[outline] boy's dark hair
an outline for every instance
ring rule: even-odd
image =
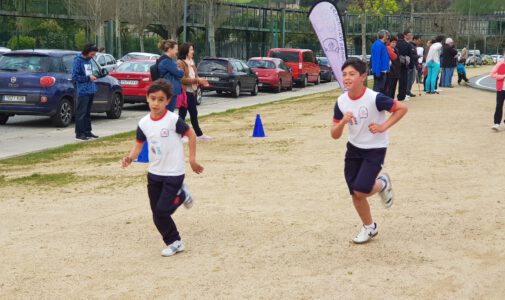
[[[173,94],[172,93],[172,85],[166,80],[161,78],[154,81],[149,87],[147,91],[147,95],[161,91],[167,96],[167,99],[171,99]]]
[[[366,67],[367,69],[366,63],[361,60],[361,59],[356,58],[352,57],[354,58],[350,58],[345,61],[341,69],[342,71],[349,66],[350,66],[357,70],[359,73],[361,75],[365,73],[366,73]]]
[[[437,42],[442,43],[445,39],[445,37],[441,35],[440,35],[436,37],[435,40]]]
[[[397,37],[393,36],[392,35],[389,39],[390,42],[394,42],[392,41],[397,42],[398,41]]]
[[[414,35],[413,38],[413,40],[417,40],[421,39],[421,36],[419,35]]]
[[[406,29],[403,33],[404,36],[410,34],[411,32],[411,31],[407,29],[407,31]]]
[[[98,52],[98,47],[94,44],[88,43],[90,44],[85,44],[81,53],[83,54],[81,55],[87,55],[92,52]]]
[[[179,48],[178,59],[184,60],[185,59],[186,59],[188,54],[191,47],[194,47],[193,44],[189,43],[183,43]]]
[[[397,34],[397,36],[398,40],[402,39],[403,41],[404,37],[404,34],[400,32],[400,33]]]

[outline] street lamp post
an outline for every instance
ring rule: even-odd
[[[183,42],[186,43],[187,41],[187,24],[188,6],[188,1],[186,0],[184,0],[184,11],[183,28]]]

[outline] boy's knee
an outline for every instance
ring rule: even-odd
[[[353,199],[360,200],[366,198],[366,196],[367,194],[357,191],[353,191]]]

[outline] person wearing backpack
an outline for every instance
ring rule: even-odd
[[[406,42],[404,33],[398,33],[397,37],[398,39],[397,46],[398,54],[400,58],[401,65],[400,70],[399,82],[398,95],[398,101],[402,101],[406,100],[407,93],[408,79],[408,74],[411,56],[412,50],[412,46],[407,40]]]
[[[182,93],[181,80],[184,75],[184,71],[179,69],[178,68],[175,59],[177,58],[178,48],[177,43],[173,40],[162,40],[158,43],[158,47],[164,54],[159,59],[156,64],[157,66],[158,76],[170,82],[172,86],[173,90],[173,95],[170,102],[167,106],[167,109],[172,112],[175,110],[177,96]],[[153,81],[158,78],[152,78]]]

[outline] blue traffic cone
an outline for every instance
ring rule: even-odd
[[[253,136],[251,137],[256,138],[261,138],[265,137],[265,134],[260,116],[261,115],[257,114],[254,127]]]
[[[143,163],[148,163],[149,161],[149,154],[148,156],[149,150],[148,143],[146,142],[144,142],[143,147],[136,161],[136,162]]]

